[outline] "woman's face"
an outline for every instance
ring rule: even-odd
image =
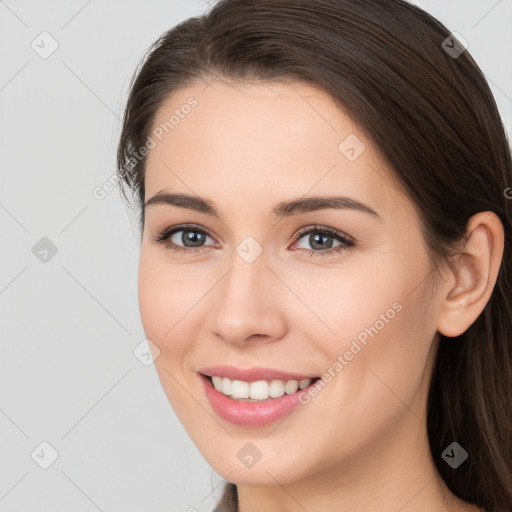
[[[325,93],[303,83],[246,85],[214,82],[206,87],[203,83],[176,91],[162,106],[155,121],[146,168],[145,201],[164,194],[184,194],[212,205],[199,211],[191,199],[178,205],[161,198],[146,207],[138,283],[141,316],[146,336],[155,346],[155,365],[166,394],[182,424],[212,467],[231,482],[286,484],[337,469],[370,462],[374,467],[403,451],[425,442],[425,404],[435,348],[439,301],[433,293],[431,271],[417,215],[411,203],[395,188],[388,168],[362,132]],[[283,394],[283,384],[273,381],[325,376],[323,380],[295,392],[296,383],[287,383],[284,396],[256,403],[227,397],[212,388],[201,373],[215,374],[229,394],[229,374],[240,397],[248,391]],[[230,373],[224,368],[208,372],[214,366],[229,366],[236,370],[267,369],[267,373]],[[181,224],[193,225],[176,229],[166,240],[156,241],[159,234]],[[320,202],[337,197],[338,207]],[[300,205],[308,198],[320,198],[318,203]],[[243,382],[266,381],[252,386]]]

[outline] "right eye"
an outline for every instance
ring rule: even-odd
[[[164,245],[165,247],[178,252],[192,252],[196,253],[199,252],[207,238],[214,239],[204,230],[194,225],[180,225],[176,226],[171,226],[156,234],[153,240]]]

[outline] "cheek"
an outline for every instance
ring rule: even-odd
[[[405,263],[392,254],[375,255],[359,260],[347,261],[346,265],[329,268],[311,265],[305,273],[303,269],[289,268],[278,269],[283,281],[293,290],[294,294],[287,293],[282,296],[288,303],[288,315],[294,318],[293,325],[304,331],[308,340],[317,345],[322,352],[334,356],[350,348],[350,342],[356,338],[363,343],[390,330],[390,326],[401,322],[402,311],[410,301],[406,294],[410,293],[414,275],[421,273],[418,263],[414,265],[419,268],[411,267],[411,262]],[[403,269],[408,268],[407,274]]]
[[[150,250],[142,248],[141,252],[138,275],[138,292],[140,316],[146,336],[159,348],[163,357],[171,352],[175,355],[181,352],[186,348],[182,344],[191,336],[185,336],[184,330],[187,325],[187,312],[199,298],[201,291],[192,286],[190,279],[185,279],[184,273],[167,267],[158,255],[154,255]]]
[[[205,292],[191,284],[193,280],[186,277],[186,272],[179,272],[177,268],[170,268],[165,262],[161,261],[161,257],[150,250],[142,248],[139,265],[138,280],[138,291],[140,315],[146,337],[158,348],[159,352],[154,364],[163,389],[176,414],[181,419],[189,417],[196,420],[198,415],[203,420],[202,411],[190,397],[190,369],[187,365],[187,356],[191,353],[193,342],[199,338],[195,330],[200,323],[194,316],[194,306]]]
[[[324,269],[320,268],[310,270],[307,281],[291,274],[284,279],[315,315],[303,310],[302,320],[296,312],[296,324],[304,330],[306,338],[325,356],[326,364],[324,370],[336,375],[332,380],[337,382],[333,386],[342,397],[340,401],[345,407],[356,403],[349,398],[358,396],[362,414],[372,404],[370,408],[396,399],[386,385],[400,396],[407,397],[416,391],[423,376],[435,330],[434,316],[429,302],[428,261],[403,253],[371,258],[367,263],[348,268],[331,269],[327,280]]]
[[[404,275],[398,275],[389,282],[384,278],[380,289],[365,286],[358,289],[361,294],[352,294],[351,300],[345,296],[338,304],[342,303],[345,309],[339,316],[337,327],[339,334],[336,344],[330,344],[327,349],[333,364],[338,361],[338,366],[333,368],[335,374],[333,392],[337,397],[331,420],[335,423],[337,416],[347,414],[359,425],[368,425],[368,430],[389,424],[406,411],[405,402],[418,416],[423,417],[421,398],[418,392],[429,377],[425,370],[429,362],[429,357],[435,330],[432,313],[428,308],[427,285],[422,285],[412,292],[411,280]]]

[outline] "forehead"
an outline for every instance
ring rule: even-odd
[[[208,85],[203,82],[180,89],[168,97],[157,112],[151,135],[154,141],[146,166],[146,200],[161,190],[197,194],[203,197],[217,197],[244,205],[262,208],[267,200],[273,203],[292,197],[333,194],[351,195],[372,205],[376,210],[397,207],[397,194],[391,174],[371,143],[349,116],[324,92],[308,84],[298,82],[286,83],[235,84],[213,81]]]

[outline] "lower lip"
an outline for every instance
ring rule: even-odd
[[[220,417],[229,422],[237,425],[257,427],[271,424],[278,421],[286,416],[297,407],[302,404],[299,400],[299,395],[308,390],[309,386],[292,394],[286,394],[278,398],[270,398],[267,400],[259,402],[251,402],[239,401],[228,397],[215,389],[209,379],[200,374],[206,395],[213,409]]]

